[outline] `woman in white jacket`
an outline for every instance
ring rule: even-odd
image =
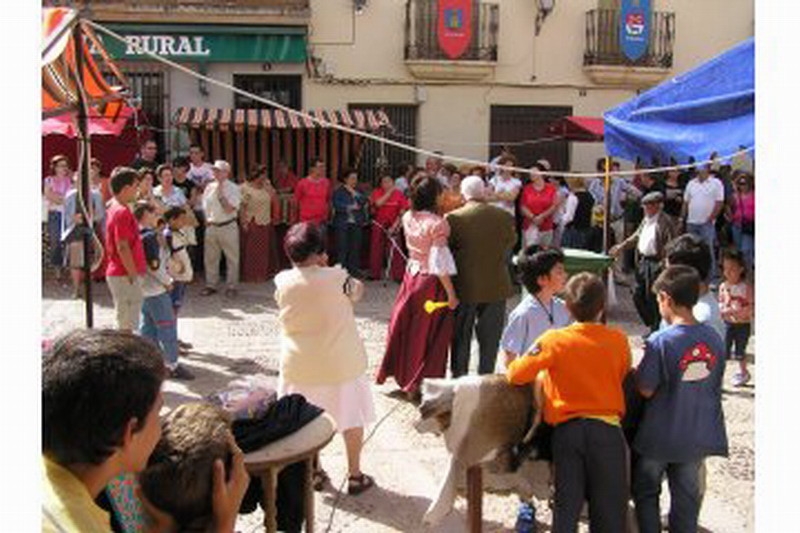
[[[293,267],[275,276],[275,298],[279,308],[279,321],[281,328],[279,395],[300,393],[311,403],[321,407],[336,421],[337,429],[344,437],[348,463],[348,494],[358,494],[374,485],[374,479],[361,471],[360,462],[364,427],[375,420],[374,407],[370,384],[365,375],[367,360],[365,348],[358,332],[353,311],[353,304],[363,294],[363,284],[351,276],[340,266],[329,267],[323,235],[319,227],[311,223],[299,223],[289,228],[283,245]],[[315,473],[315,488],[320,488],[328,477],[319,467]]]

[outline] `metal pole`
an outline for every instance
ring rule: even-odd
[[[90,153],[89,155],[90,142],[88,131],[86,102],[83,96],[82,88],[83,84],[83,38],[79,21],[73,29],[73,41],[75,52],[77,94],[78,102],[77,116],[79,156],[80,157],[79,166],[81,170],[79,178],[79,196],[89,215],[93,218],[89,171]],[[85,319],[87,328],[93,328],[93,307],[91,271],[91,261],[90,257],[92,241],[91,232],[86,230],[83,235],[83,265],[85,296]],[[92,227],[92,220],[84,219],[83,223],[88,230]]]
[[[610,229],[610,219],[611,215],[610,210],[611,205],[610,192],[610,158],[606,155],[604,163],[605,174],[604,183],[604,212],[603,235],[603,251],[607,254],[610,247],[609,245],[610,241],[609,237]]]

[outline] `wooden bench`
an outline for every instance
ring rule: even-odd
[[[266,531],[272,533],[277,531],[276,493],[278,473],[287,465],[302,461],[306,463],[304,487],[305,531],[312,532],[314,525],[314,493],[312,479],[314,468],[314,460],[318,452],[330,442],[335,434],[335,423],[329,415],[324,413],[297,431],[258,450],[244,455],[245,467],[251,475],[260,477],[263,489],[263,506],[265,514],[264,522]]]

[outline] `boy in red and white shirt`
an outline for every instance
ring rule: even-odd
[[[110,202],[106,214],[105,248],[108,258],[106,270],[106,281],[109,287],[116,312],[117,328],[122,330],[135,331],[139,329],[139,317],[143,301],[142,278],[146,272],[146,260],[137,222],[128,206],[136,198],[138,183],[138,174],[135,170],[125,167],[118,167],[113,171],[110,182],[113,198]]]

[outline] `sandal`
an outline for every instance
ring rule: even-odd
[[[357,476],[348,476],[348,494],[353,495],[357,495],[374,486],[374,479],[370,476],[363,473]]]
[[[421,389],[417,388],[409,391],[405,391],[405,397],[408,402],[412,403],[417,404],[421,403],[422,397]]]
[[[315,469],[312,475],[312,486],[315,491],[322,491],[327,483],[331,480],[328,475],[323,469]]]

